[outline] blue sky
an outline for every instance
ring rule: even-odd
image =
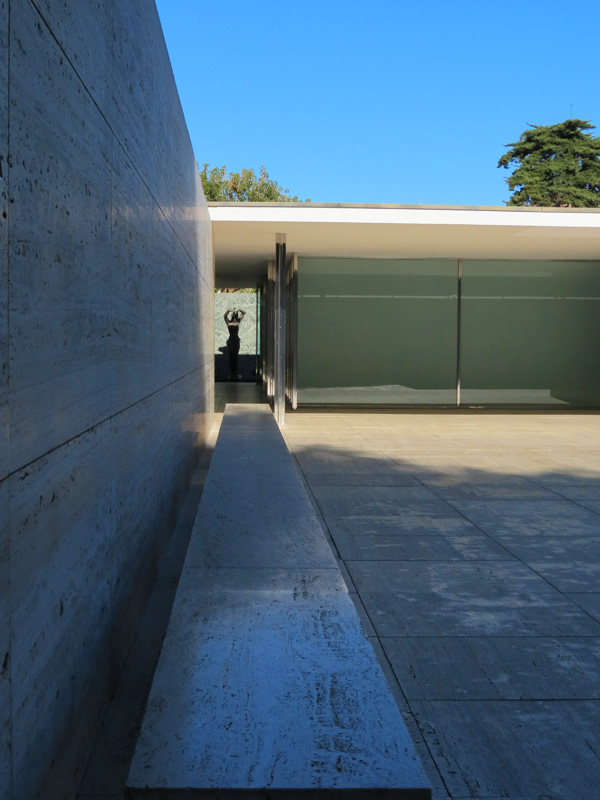
[[[503,205],[510,195],[504,181],[510,172],[495,167],[506,143],[516,141],[528,123],[548,125],[573,116],[600,125],[598,72],[596,67],[597,33],[600,26],[600,0],[519,0],[320,0],[157,0],[157,6],[197,161],[234,170],[265,165],[271,177],[298,196],[315,202],[486,205]]]

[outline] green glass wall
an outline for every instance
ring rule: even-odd
[[[600,407],[600,262],[461,260],[459,301],[459,261],[450,260],[299,259],[298,288],[298,403],[435,404],[470,404]]]
[[[300,258],[298,275],[298,403],[325,403],[454,404],[456,399],[457,362],[457,260],[385,260]]]
[[[598,347],[600,340],[600,262],[462,261],[460,391],[461,405],[469,403],[600,406],[600,375]]]

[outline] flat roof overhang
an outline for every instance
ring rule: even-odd
[[[267,261],[275,258],[276,234],[286,234],[287,252],[305,256],[367,258],[537,259],[600,260],[600,209],[545,208],[539,207],[463,207],[284,203],[209,203],[215,252],[216,286],[221,287],[247,287],[262,283],[266,276]]]

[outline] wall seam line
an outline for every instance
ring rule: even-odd
[[[172,387],[179,382],[202,370],[207,362],[203,361],[201,365],[173,380],[118,411],[103,418],[89,427],[74,434],[57,445],[50,448],[29,461],[7,473],[1,482],[7,481],[41,459],[49,456],[66,445],[67,445],[84,435],[92,432],[102,425],[107,423],[139,405],[149,399]]]
[[[39,9],[36,0],[30,0],[31,3],[66,60],[102,118],[117,143],[129,161],[168,225],[186,253],[193,263],[197,265],[197,260],[190,254],[187,248],[176,232],[162,207],[156,198],[152,190],[148,185],[145,179],[115,132],[110,122],[101,108],[72,61],[64,50],[46,19]],[[210,215],[208,219],[210,224]]]

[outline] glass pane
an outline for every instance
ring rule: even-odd
[[[457,296],[457,261],[443,260],[299,259],[298,335],[298,399],[300,403],[433,404],[456,404]]]
[[[569,404],[595,406],[600,404],[600,371],[596,344],[600,336],[600,262],[464,261],[463,268],[461,316],[461,404],[478,403],[561,405]]]

